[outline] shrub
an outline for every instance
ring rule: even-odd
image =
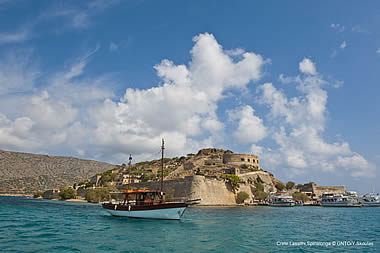
[[[77,195],[77,194],[76,190],[70,187],[65,187],[67,188],[61,188],[60,191],[59,195],[61,198],[62,199],[75,199]]]
[[[268,193],[264,192],[264,187],[261,183],[257,182],[255,183],[255,187],[251,187],[251,190],[254,195],[254,199],[259,200],[264,200],[268,195]]]
[[[281,182],[279,182],[275,184],[276,189],[279,191],[281,191],[285,189],[285,184]]]
[[[298,201],[307,202],[305,201],[309,200],[309,197],[305,194],[300,192],[296,192],[292,194],[293,199],[297,200]]]
[[[143,182],[147,182],[152,180],[155,179],[156,176],[152,173],[150,172],[146,172],[148,173],[144,173],[141,177],[141,181]]]
[[[267,199],[268,193],[264,192],[257,192],[255,195],[255,199],[260,200],[264,200],[266,197]]]
[[[42,191],[37,191],[39,192],[34,193],[33,198],[37,198],[42,197],[43,193]]]
[[[232,174],[227,174],[223,175],[223,179],[224,177],[231,185],[234,191],[240,188],[240,183],[239,185],[240,180],[239,176]]]
[[[243,203],[245,200],[249,198],[249,194],[243,191],[242,191],[238,193],[236,197],[236,202],[239,204]]]
[[[243,169],[248,169],[248,165],[247,164],[243,164],[239,167]]]
[[[86,193],[85,197],[88,202],[97,203],[107,200],[109,200],[109,190],[106,188],[99,188],[95,189],[91,189]]]
[[[201,168],[197,168],[197,170],[195,174],[195,175],[199,175],[204,176],[205,174],[199,169]]]
[[[296,183],[292,181],[289,181],[288,183],[287,181],[286,188],[287,189],[289,190],[294,188],[295,184]]]

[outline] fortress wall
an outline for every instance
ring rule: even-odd
[[[241,154],[229,153],[225,153],[223,156],[223,163],[228,164],[239,166],[243,164],[245,164],[259,167],[260,168],[259,164],[259,160],[258,156],[251,154]]]
[[[341,193],[346,192],[346,188],[343,186],[314,186],[313,189],[314,194],[318,197],[321,197],[323,193]]]
[[[214,179],[205,178],[204,176],[194,175],[196,176],[190,176],[183,179],[172,180],[168,180],[164,182],[164,190],[167,195],[174,194],[173,198],[181,198],[196,199],[201,198],[201,205],[236,205],[235,194],[229,189],[230,185],[225,182]],[[138,183],[131,185],[137,188],[141,188],[144,187],[151,190],[160,190],[160,182],[146,182],[144,183]]]
[[[267,193],[268,192],[272,189],[269,188],[273,188],[274,190],[275,186],[273,184],[272,179],[269,174],[263,171],[254,171],[256,172],[251,172],[240,175],[239,174],[239,178],[243,181],[248,183],[252,183],[256,181],[259,176],[262,181],[263,181],[264,189]]]

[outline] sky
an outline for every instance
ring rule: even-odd
[[[70,156],[122,164],[132,154],[135,162],[160,158],[161,137],[166,141],[166,157],[180,156],[210,147],[228,149],[238,153],[251,153],[259,155],[261,167],[285,182],[291,180],[297,183],[315,182],[320,185],[345,185],[348,189],[364,193],[373,191],[380,192],[380,95],[380,3],[376,1],[155,1],[132,0],[52,1],[0,0],[0,149],[5,150]]]

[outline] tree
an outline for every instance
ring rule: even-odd
[[[231,185],[234,191],[235,191],[240,188],[240,180],[239,176],[232,174],[226,174],[222,176],[224,177],[222,178],[225,178]]]
[[[294,188],[295,184],[296,183],[292,181],[289,181],[288,183],[287,181],[286,188],[287,189],[289,190]]]
[[[256,182],[255,185],[255,187],[251,187],[251,190],[254,196],[254,199],[259,200],[264,200],[268,195],[268,193],[264,192],[264,185],[258,182]]]
[[[300,192],[296,192],[292,194],[293,199],[296,199],[294,200],[305,202],[309,200],[309,197],[305,194]]]
[[[156,176],[152,173],[151,172],[147,172],[143,174],[140,179],[141,179],[142,182],[147,182],[152,180],[155,179]]]
[[[75,199],[77,195],[77,194],[76,190],[70,187],[65,187],[67,188],[61,188],[60,191],[59,195],[63,200],[68,199]]]
[[[249,194],[243,191],[242,191],[238,193],[236,197],[236,202],[239,204],[243,203],[245,200],[249,198]]]
[[[106,188],[99,188],[95,189],[91,189],[86,193],[85,197],[88,202],[97,203],[104,201],[109,199],[109,190]]]
[[[281,182],[279,182],[275,184],[276,189],[279,191],[281,191],[285,189],[285,184]]]
[[[267,198],[268,194],[269,193],[263,192],[257,192],[255,196],[255,199],[263,201],[261,200],[263,200]]]
[[[33,198],[37,198],[42,197],[43,193],[42,191],[36,191],[38,192],[34,193]]]

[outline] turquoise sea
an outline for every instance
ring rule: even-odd
[[[380,208],[344,208],[298,207],[287,208],[275,207],[193,207],[187,209],[182,221],[147,220],[111,217],[98,205],[57,201],[37,200],[19,197],[0,197],[0,252],[7,252],[380,252]]]

